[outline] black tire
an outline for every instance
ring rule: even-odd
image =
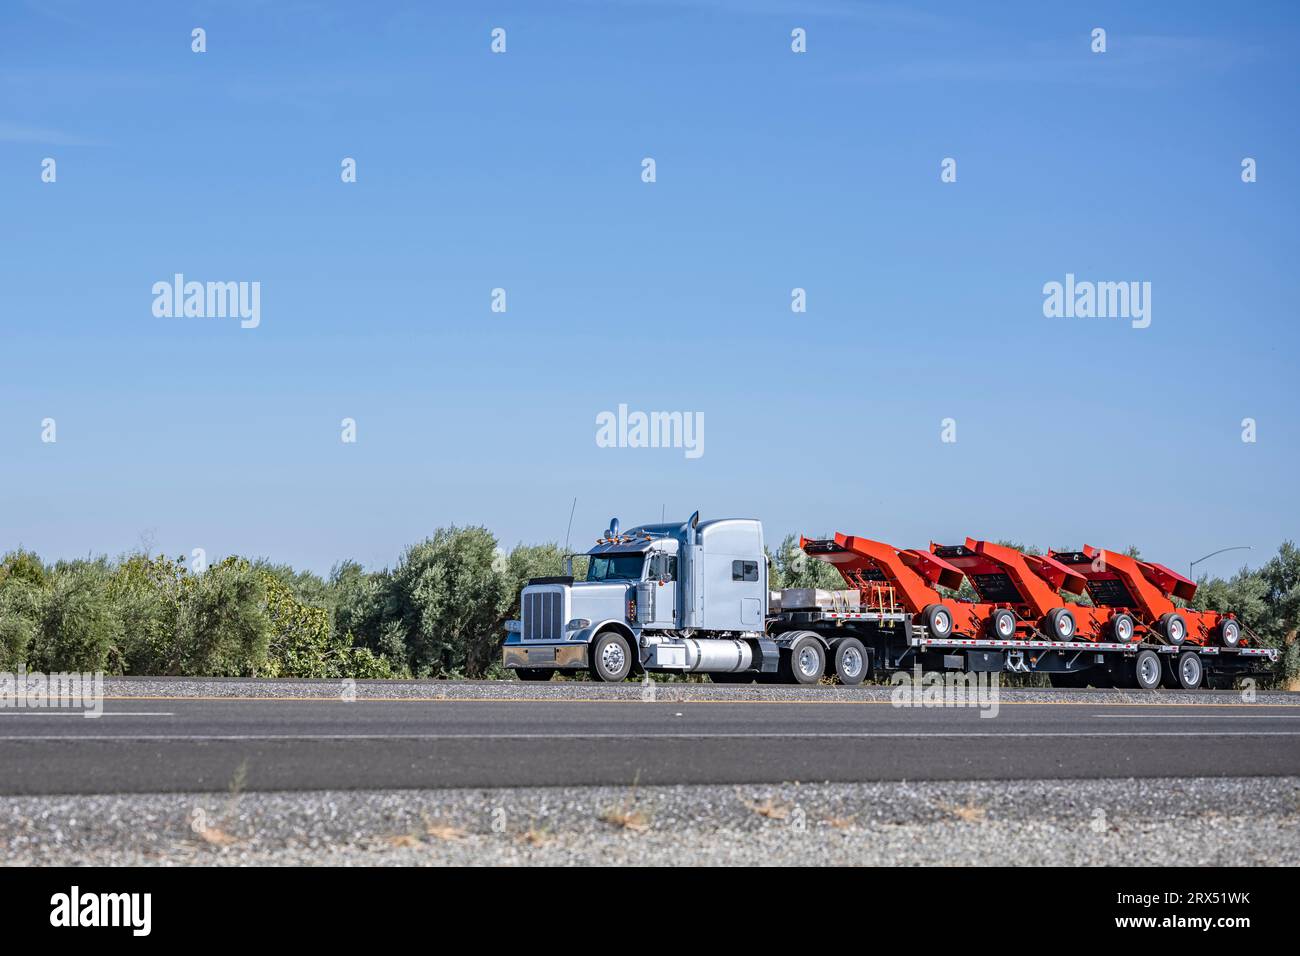
[[[1075,635],[1075,620],[1073,614],[1066,608],[1062,607],[1051,610],[1045,620],[1046,629],[1050,639],[1057,641],[1068,641],[1073,639]]]
[[[1151,650],[1143,650],[1138,653],[1132,664],[1134,681],[1138,689],[1152,690],[1159,686],[1161,682],[1163,669],[1159,655]]]
[[[593,679],[605,682],[622,682],[632,671],[632,657],[630,645],[622,635],[615,631],[606,631],[597,636],[590,648],[589,669]]]
[[[1160,616],[1159,623],[1160,632],[1168,644],[1175,646],[1181,646],[1186,639],[1187,633],[1186,623],[1182,616],[1173,611]]]
[[[1112,639],[1119,643],[1133,643],[1136,639],[1136,625],[1133,617],[1126,613],[1118,613],[1111,621],[1109,627]]]
[[[953,617],[951,612],[947,607],[937,604],[933,604],[925,607],[922,612],[922,621],[930,637],[943,639],[951,635],[953,628]]]
[[[1239,622],[1233,619],[1222,619],[1218,627],[1218,634],[1220,642],[1225,646],[1236,647],[1240,643],[1241,631]]]
[[[544,668],[518,668],[514,670],[519,679],[525,681],[549,681],[555,673],[554,669]]]
[[[1203,663],[1199,654],[1192,651],[1186,651],[1178,655],[1176,669],[1178,685],[1184,690],[1195,690],[1200,688],[1204,680],[1205,674]]]
[[[711,673],[708,675],[712,683],[721,684],[752,684],[758,675],[754,672],[729,672],[727,673]]]
[[[996,640],[1008,640],[1015,637],[1016,627],[1016,620],[1013,612],[1005,608],[994,610],[988,619],[987,625],[989,637]]]
[[[870,658],[863,644],[855,638],[845,638],[835,643],[834,647],[833,664],[834,672],[841,684],[852,686],[860,684],[869,675],[871,666]]]
[[[817,638],[806,638],[795,642],[791,648],[782,648],[780,653],[781,663],[781,672],[786,682],[806,685],[817,684],[825,672],[826,658],[825,650]]]

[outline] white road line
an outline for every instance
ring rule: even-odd
[[[1300,737],[1300,731],[1193,731],[1069,732],[916,732],[846,733],[652,733],[630,734],[591,733],[569,734],[408,734],[210,735],[2,735],[0,741],[76,741],[156,742],[227,741],[348,741],[352,740],[471,741],[637,740],[784,739],[854,739],[858,740],[936,738],[1068,738],[1259,737],[1263,736]]]
[[[1226,714],[1204,715],[1205,719],[1211,720],[1234,719],[1263,719],[1267,720],[1284,719],[1300,719],[1300,715],[1294,714],[1269,714],[1265,713],[1247,714],[1233,713],[1235,714]],[[1190,719],[1193,715],[1165,714],[1094,714],[1090,717],[1099,718],[1145,720],[1154,718],[1182,720]]]

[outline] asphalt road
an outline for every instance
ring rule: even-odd
[[[352,701],[307,698],[113,698],[97,720],[72,711],[0,710],[0,795],[254,790],[359,789],[594,785],[1097,778],[1300,775],[1300,705],[1263,703],[1125,704],[1101,696],[1068,702],[1002,701],[996,717],[981,717],[979,709],[897,708],[885,700],[833,700],[810,691],[805,698],[761,701],[745,698],[681,701],[526,699],[363,699]]]

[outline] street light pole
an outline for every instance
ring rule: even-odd
[[[1251,546],[1235,546],[1217,550],[1208,554],[1203,557],[1189,563],[1189,577],[1194,578],[1194,566],[1210,558],[1226,552],[1238,550],[1252,550]]]

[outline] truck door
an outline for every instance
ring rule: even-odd
[[[648,573],[648,580],[656,583],[653,624],[667,628],[676,626],[677,600],[678,585],[677,578],[677,557],[663,552],[657,552],[651,556]]]

